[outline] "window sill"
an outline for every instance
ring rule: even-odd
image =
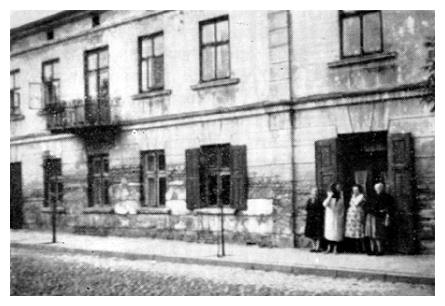
[[[22,120],[26,117],[22,114],[11,114],[10,116],[10,120],[13,121],[17,121]]]
[[[91,207],[85,208],[83,209],[83,213],[85,213],[90,214],[88,213],[95,214],[93,213],[102,214],[109,214],[114,213],[114,211],[113,207],[109,206],[111,207]]]
[[[142,207],[138,209],[138,214],[171,214],[171,210],[169,208],[161,207]]]
[[[227,79],[223,79],[212,81],[202,82],[198,84],[194,85],[191,86],[191,89],[197,91],[195,90],[199,90],[211,88],[226,86],[238,84],[240,81],[240,79],[238,78],[229,78]]]
[[[217,207],[208,207],[206,208],[202,208],[196,209],[193,211],[195,214],[202,215],[220,215],[221,213],[221,208]],[[227,207],[224,207],[223,210],[223,215],[234,215],[235,213],[235,209]]]
[[[132,96],[132,99],[135,100],[141,100],[151,98],[167,96],[171,95],[172,91],[170,90],[153,90],[155,91],[146,92],[137,94]]]
[[[52,213],[53,211],[54,210],[50,207],[42,207],[40,211],[43,213]],[[56,212],[62,214],[66,213],[66,211],[64,207],[57,207],[56,210]]]
[[[388,60],[395,59],[398,53],[394,52],[387,52],[385,53],[381,53],[370,55],[361,56],[342,59],[337,61],[335,61],[328,63],[328,67],[331,68],[336,68],[348,66],[359,65],[366,64],[370,62],[375,62]]]

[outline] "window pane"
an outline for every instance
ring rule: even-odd
[[[215,78],[215,60],[214,47],[207,47],[202,50],[202,61],[201,65],[202,73],[202,80],[210,80]]]
[[[211,24],[207,24],[202,26],[201,29],[201,39],[203,44],[204,44],[216,41],[215,40],[214,28],[214,24],[212,22]]]
[[[108,65],[108,51],[102,51],[101,53],[100,51],[99,58],[99,65],[101,68],[109,66]]]
[[[52,74],[54,79],[58,79],[59,77],[59,70],[58,72],[59,68],[58,70],[59,66],[59,63],[57,62],[55,62],[52,64],[53,68]]]
[[[14,107],[18,110],[16,111],[20,111],[18,109],[20,106],[20,93],[16,91],[14,93],[14,97],[13,101],[14,103]]]
[[[221,166],[226,168],[230,167],[231,162],[230,151],[230,146],[228,145],[226,145],[221,148]]]
[[[10,89],[13,89],[14,87],[14,74],[10,74]]]
[[[89,70],[93,70],[97,69],[97,55],[96,53],[92,53],[87,56],[87,69]]]
[[[148,78],[148,73],[147,69],[148,61],[147,62],[146,60],[141,62],[141,90],[144,91],[148,89],[148,82],[147,84]]]
[[[217,78],[221,78],[228,77],[230,76],[229,61],[229,46],[230,45],[226,44],[217,47]]]
[[[229,40],[229,25],[228,20],[223,20],[225,21],[218,22],[216,25],[217,37],[217,41],[224,41]]]
[[[154,38],[154,56],[164,55],[163,54],[164,44],[163,35],[159,35]]]
[[[363,16],[363,43],[365,52],[373,52],[380,51],[381,47],[381,31],[380,16],[378,12],[369,14]]]
[[[52,66],[51,64],[47,64],[43,66],[43,77],[45,81],[53,79],[52,78]]]
[[[105,97],[108,96],[109,88],[109,82],[108,69],[104,70],[101,70],[100,73],[100,95],[101,97]]]
[[[218,152],[217,147],[208,147],[207,149],[206,147],[207,165],[208,167],[213,168],[217,167],[218,165]]]
[[[217,176],[215,175],[211,175],[207,178],[209,179],[208,184],[208,205],[216,205],[217,203]]]
[[[149,154],[147,157],[147,170],[150,171],[154,171],[155,169],[155,155],[153,154]]]
[[[158,156],[159,170],[163,171],[164,169],[165,171],[165,157],[163,153],[160,153]]]
[[[166,179],[165,177],[161,177],[159,180],[159,205],[165,206],[165,202],[166,184]]]
[[[354,55],[360,55],[361,51],[360,46],[360,21],[359,17],[354,17],[350,18],[343,19],[343,55],[347,56]]]
[[[97,75],[95,72],[91,72],[89,73],[88,74],[88,82],[87,86],[88,90],[88,96],[92,98],[96,98],[97,96]]]
[[[164,79],[164,63],[163,56],[153,57],[153,87],[163,87]]]
[[[101,160],[100,158],[95,158],[93,161],[93,174],[100,174],[101,172],[102,167]]]
[[[150,39],[143,39],[142,41],[141,52],[142,57],[145,58],[151,56],[152,56],[152,40]]]
[[[147,183],[147,196],[148,206],[155,206],[156,204],[156,196],[155,179],[153,178],[148,178]]]
[[[102,200],[101,204],[107,204],[109,203],[108,198],[108,187],[107,182],[106,180],[102,180],[101,191],[101,196]]]
[[[221,181],[222,185],[221,188],[221,192],[220,199],[223,204],[230,204],[230,175],[225,175],[221,176]]]
[[[150,88],[154,86],[154,70],[153,63],[154,59],[155,58],[151,57],[147,60],[148,66],[147,64],[148,74],[148,88]]]

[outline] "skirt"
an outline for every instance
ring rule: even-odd
[[[347,212],[345,230],[345,237],[349,238],[358,239],[363,238],[365,235],[364,222],[364,213],[362,208],[350,207]]]
[[[386,233],[385,218],[383,217],[379,217],[369,214],[366,217],[365,232],[365,236],[374,239],[385,239],[386,237]]]

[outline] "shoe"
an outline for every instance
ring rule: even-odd
[[[310,252],[313,253],[318,251],[314,249],[311,249]]]

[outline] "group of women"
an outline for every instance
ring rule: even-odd
[[[315,188],[311,191],[311,195],[306,204],[307,216],[306,222],[305,235],[312,240],[312,252],[318,252],[325,251],[329,253],[337,253],[340,243],[347,239],[351,248],[351,244],[356,252],[366,252],[370,255],[382,255],[384,251],[384,243],[387,236],[387,231],[391,217],[393,202],[392,197],[385,192],[385,187],[383,183],[378,183],[374,185],[375,194],[369,198],[364,195],[362,186],[357,184],[352,187],[352,192],[348,207],[345,213],[345,206],[343,194],[340,183],[333,183],[327,191],[327,196],[322,196],[322,192]]]

